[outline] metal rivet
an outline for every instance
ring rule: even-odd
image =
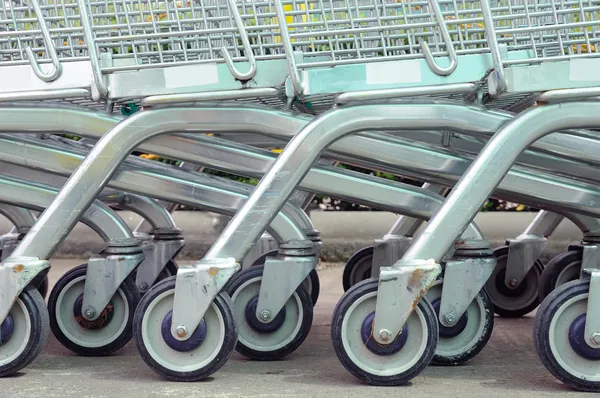
[[[591,337],[591,342],[596,345],[600,345],[600,333],[594,333]]]
[[[86,309],[84,314],[86,318],[91,318],[95,315],[95,311],[93,309],[89,308],[87,309]]]
[[[509,281],[509,286],[514,288],[518,286],[518,281],[515,279],[513,279]]]
[[[271,318],[271,314],[269,310],[263,310],[260,314],[261,319],[264,321],[269,320]]]
[[[176,330],[177,336],[179,337],[183,337],[187,335],[187,330],[185,326],[178,326]]]
[[[146,282],[142,282],[139,286],[139,290],[144,291],[146,291],[148,288],[148,284]]]
[[[387,342],[391,338],[391,334],[389,330],[385,329],[381,329],[379,333],[379,338],[380,336],[381,341]]]
[[[456,317],[452,314],[446,314],[444,318],[446,323],[451,325],[455,323],[456,321]]]

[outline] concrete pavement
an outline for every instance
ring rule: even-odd
[[[457,367],[430,367],[409,386],[388,388],[371,387],[361,384],[348,373],[337,360],[330,339],[330,318],[334,307],[342,292],[340,266],[320,270],[321,284],[321,296],[316,307],[312,330],[302,347],[285,360],[274,362],[252,362],[235,353],[230,361],[208,381],[188,384],[168,382],[162,379],[145,365],[132,342],[116,355],[104,358],[84,358],[73,355],[51,336],[48,345],[35,362],[15,377],[0,380],[0,397],[79,397],[256,397],[367,397],[371,396],[388,397],[418,396],[423,397],[505,397],[586,396],[569,390],[551,376],[540,363],[532,343],[532,315],[516,320],[496,318],[493,335],[487,347],[470,363]],[[77,260],[53,260],[50,276],[52,284],[68,269],[82,262]]]

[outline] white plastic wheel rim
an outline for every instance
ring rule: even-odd
[[[302,302],[296,292],[288,300],[285,305],[286,314],[285,319],[280,328],[271,333],[264,333],[258,332],[251,328],[246,319],[245,312],[246,306],[250,299],[259,294],[261,277],[255,277],[245,282],[237,289],[232,296],[234,304],[234,312],[238,327],[238,341],[252,350],[266,352],[272,352],[284,347],[293,341],[298,334],[301,328],[303,320]]]
[[[555,285],[555,288],[571,281],[579,279],[581,271],[581,261],[574,261],[563,268],[557,277]]]
[[[225,335],[225,325],[222,314],[214,302],[207,310],[204,317],[207,328],[206,337],[200,346],[187,352],[178,352],[169,347],[164,341],[161,328],[164,317],[173,309],[174,289],[162,293],[151,302],[145,312],[142,321],[142,338],[144,346],[151,357],[164,368],[178,372],[194,372],[210,364],[219,354],[223,346]]]
[[[570,374],[580,379],[595,382],[600,381],[600,361],[594,361],[583,358],[574,351],[570,345],[568,336],[569,332],[569,328],[575,319],[587,311],[587,302],[588,294],[586,293],[572,298],[563,303],[557,310],[551,321],[548,333],[551,353],[561,367]]]
[[[426,349],[428,332],[425,318],[419,307],[416,307],[407,320],[408,338],[406,343],[400,351],[394,354],[386,356],[381,356],[373,353],[365,347],[361,337],[361,327],[366,316],[375,310],[377,292],[373,291],[357,299],[346,312],[342,324],[342,344],[346,353],[353,363],[364,371],[370,374],[383,377],[401,374],[407,371],[418,363]]]
[[[56,301],[55,315],[57,323],[62,333],[72,342],[82,347],[92,348],[105,347],[109,345],[119,338],[123,333],[127,325],[130,315],[129,306],[125,295],[120,287],[111,299],[113,307],[112,319],[102,328],[94,330],[87,329],[81,326],[76,320],[73,313],[74,304],[78,297],[83,294],[85,283],[85,276],[81,276],[69,282],[61,291]]]
[[[479,294],[468,306],[466,312],[468,317],[468,321],[464,330],[456,336],[448,338],[440,336],[435,354],[441,356],[449,358],[455,357],[463,354],[471,350],[476,346],[486,330],[486,323],[487,311]],[[441,298],[442,292],[442,282],[438,281],[434,285],[426,294],[426,298],[431,304],[436,298]]]
[[[13,334],[7,343],[0,347],[0,366],[4,366],[13,362],[25,351],[31,335],[31,320],[27,313],[29,313],[25,305],[20,298],[17,298],[9,313],[12,316],[14,324],[14,329]]]

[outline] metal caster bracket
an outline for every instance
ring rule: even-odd
[[[600,348],[600,316],[598,316],[600,313],[600,263],[596,262],[591,268],[582,267],[582,271],[589,275],[590,279],[589,293],[588,297],[584,338],[587,344],[594,348]],[[598,259],[599,248],[594,246],[594,254]]]
[[[212,302],[229,280],[241,268],[234,258],[205,258],[192,265],[178,268],[174,297],[171,331],[174,338],[180,341],[187,340],[193,333],[201,321]]]
[[[109,247],[104,251],[105,257],[89,258],[83,296],[82,311],[83,317],[88,320],[93,320],[97,319],[108,304],[120,286],[127,277],[144,259],[144,255],[139,245],[132,245],[131,242],[126,246]]]
[[[381,239],[375,239],[371,272],[371,278],[379,278],[381,268],[385,266],[390,266],[396,263],[404,254],[408,250],[413,239],[411,236],[395,235],[391,235],[387,234]]]
[[[546,246],[547,240],[545,237],[536,235],[525,235],[523,234],[514,239],[506,240],[509,249],[508,253],[507,266],[505,276],[505,285],[510,289],[515,289],[520,285],[536,262]]]
[[[373,338],[380,344],[390,344],[401,331],[408,318],[420,300],[433,285],[442,270],[441,266],[433,260],[410,260],[406,261],[402,260],[390,267],[382,267],[380,273],[375,317],[373,325]]]
[[[256,311],[257,319],[264,323],[270,323],[285,305],[289,299],[310,273],[315,267],[319,260],[314,256],[313,243],[310,241],[301,241],[282,244],[277,257],[267,259],[265,263]]]
[[[155,282],[157,278],[164,268],[166,264],[176,256],[185,244],[183,239],[172,239],[168,240],[162,239],[152,241],[148,241],[142,244],[142,248],[144,255],[144,259],[138,267],[136,275],[136,285],[141,293],[145,293]]]
[[[15,301],[25,287],[42,271],[50,267],[50,261],[31,257],[13,257],[8,259],[0,265],[0,324],[4,321]]]
[[[19,242],[19,238],[20,234],[8,233],[0,237],[0,251],[1,249],[0,258],[0,262],[5,261],[12,253],[17,246]]]
[[[444,270],[444,278],[442,288],[439,319],[443,326],[450,327],[454,326],[460,319],[468,307],[483,287],[491,275],[496,265],[496,260],[491,249],[488,256],[481,256],[469,258],[464,257],[447,261]],[[460,254],[457,249],[456,255]]]

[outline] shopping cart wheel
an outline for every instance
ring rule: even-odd
[[[131,340],[132,336],[131,328],[134,313],[140,299],[140,295],[134,281],[131,276],[126,278],[99,317],[93,321],[86,320],[82,314],[83,295],[87,268],[87,264],[82,264],[70,270],[60,278],[49,295],[48,306],[50,317],[50,327],[57,340],[67,348],[75,353],[85,356],[104,356],[113,353],[121,348]]]
[[[505,274],[508,258],[508,247],[504,246],[494,250],[494,254],[497,260],[497,264],[485,287],[486,292],[494,305],[494,312],[500,316],[507,317],[520,317],[527,314],[535,309],[539,305],[538,294],[538,288],[540,277],[544,267],[541,261],[537,260],[520,285],[515,289],[508,288],[505,283]]]
[[[385,386],[400,385],[405,384],[422,372],[430,362],[436,350],[438,335],[438,324],[434,310],[425,298],[421,299],[404,326],[402,332],[390,345],[382,346],[374,341],[372,328],[376,305],[378,280],[367,280],[357,284],[347,291],[335,308],[332,320],[331,337],[337,357],[346,369],[357,378],[369,384]]]
[[[348,291],[354,285],[364,280],[371,278],[371,271],[374,249],[372,245],[359,250],[351,256],[344,268],[342,280],[344,291]]]
[[[568,251],[559,254],[550,260],[545,266],[540,278],[538,289],[538,294],[540,302],[548,295],[559,286],[566,283],[580,278],[582,259],[582,252],[578,251]]]
[[[308,293],[309,291],[313,305],[314,306],[317,302],[319,297],[320,291],[320,282],[318,274],[316,270],[313,270],[305,280],[302,284]],[[274,250],[265,254],[257,259],[252,266],[263,266],[265,263],[267,257],[272,257],[277,255],[278,250]]]
[[[313,308],[311,299],[305,288],[301,284],[281,311],[268,323],[261,322],[256,316],[256,307],[258,303],[258,298],[264,267],[256,266],[241,272],[234,276],[227,288],[234,304],[234,311],[238,325],[239,335],[236,350],[246,357],[257,360],[275,360],[283,358],[297,349],[306,338],[311,328],[313,316]]]
[[[46,343],[49,331],[49,325],[48,312],[44,300],[36,289],[28,286],[19,296],[13,305],[7,317],[0,326],[0,377],[11,376],[28,365],[36,359]]]
[[[547,296],[537,312],[534,327],[534,343],[538,354],[542,362],[549,372],[568,386],[581,391],[600,392],[600,348],[592,347],[586,343],[584,336],[586,313],[589,288],[589,281],[572,281],[558,287]]]
[[[37,289],[43,298],[46,298],[49,288],[49,280],[47,275],[42,278],[41,282],[37,285]]]
[[[171,323],[176,277],[173,276],[154,285],[143,297],[135,313],[133,325],[133,333],[136,344],[142,358],[154,371],[166,378],[175,381],[196,381],[204,379],[220,369],[230,357],[235,347],[237,339],[237,328],[232,310],[233,304],[227,294],[222,292],[214,299],[201,322],[188,340],[178,341],[171,335]]]
[[[446,327],[439,323],[439,338],[436,352],[432,360],[432,364],[439,365],[456,365],[464,363],[475,357],[485,346],[491,337],[494,321],[493,304],[485,292],[481,290],[458,321],[454,327]],[[439,315],[442,292],[442,282],[440,278],[427,293],[426,297],[433,307],[439,322]]]
[[[155,282],[155,284],[169,277],[176,275],[178,270],[178,266],[175,260],[169,260],[157,278]]]

